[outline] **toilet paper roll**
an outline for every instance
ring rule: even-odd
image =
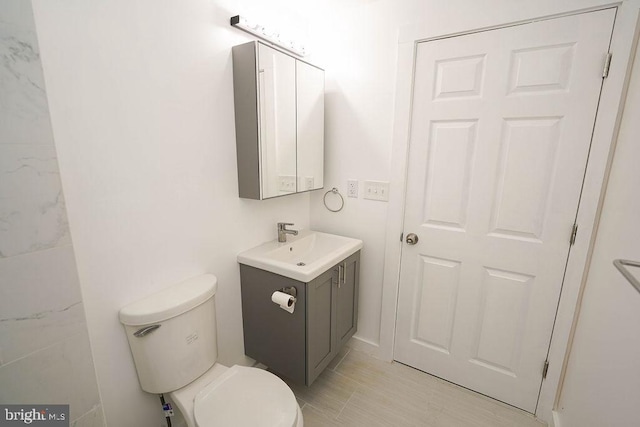
[[[278,291],[274,291],[271,298],[273,302],[277,304],[284,310],[290,313],[294,313],[296,298],[289,294]]]

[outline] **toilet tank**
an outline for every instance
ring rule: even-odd
[[[166,393],[183,387],[203,374],[216,362],[217,352],[216,324],[214,298],[217,287],[217,278],[210,274],[204,274],[184,281],[122,308],[119,314],[120,321],[124,326],[142,389],[151,393]]]

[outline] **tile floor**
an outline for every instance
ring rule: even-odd
[[[345,347],[310,388],[289,383],[295,394],[303,411],[305,427],[358,426],[373,427],[377,426],[474,427],[541,427],[546,426],[529,414],[401,364],[384,362],[355,349]]]

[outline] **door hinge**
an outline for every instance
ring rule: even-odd
[[[404,233],[401,233],[400,239],[401,243],[403,241]]]
[[[575,244],[578,228],[578,224],[576,223],[573,224],[571,235],[570,238],[570,246],[572,246]]]
[[[548,371],[549,365],[549,363],[547,359],[544,363],[543,369],[542,372],[542,378],[545,379],[546,379]]]
[[[605,78],[607,78],[609,74],[610,67],[612,58],[612,53],[607,53],[605,60],[602,77]]]

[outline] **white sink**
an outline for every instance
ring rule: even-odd
[[[309,282],[345,258],[353,254],[362,248],[364,244],[361,240],[335,235],[308,230],[301,230],[297,236],[287,235],[287,242],[280,243],[275,240],[240,253],[237,258],[239,263],[257,268],[304,282]]]

